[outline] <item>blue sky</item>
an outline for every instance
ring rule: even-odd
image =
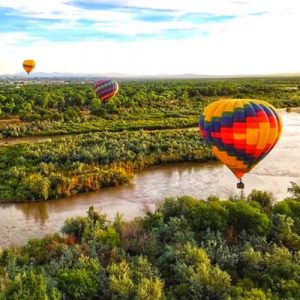
[[[208,74],[263,74],[289,72],[300,72],[299,43],[296,39],[300,25],[300,7],[297,0],[161,0],[114,0],[108,1],[94,0],[0,0],[0,36],[1,40],[0,57],[0,74],[19,72],[22,61],[26,58],[34,58],[37,62],[36,71],[45,72],[54,72],[123,73],[136,75],[159,74],[181,74],[185,73]]]

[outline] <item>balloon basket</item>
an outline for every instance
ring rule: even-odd
[[[237,188],[240,189],[244,189],[244,183],[240,180],[241,181],[237,183]]]

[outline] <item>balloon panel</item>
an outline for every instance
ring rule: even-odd
[[[105,103],[106,102],[107,102],[113,97],[117,94],[118,90],[118,83],[115,81],[114,81],[107,79],[102,79],[98,81],[97,81],[94,86],[94,91],[95,89],[96,94],[101,101]]]
[[[227,165],[237,178],[241,178],[244,174],[248,172],[271,151],[277,142],[282,132],[282,125],[281,120],[277,113],[275,108],[267,102],[259,100],[233,99],[215,101],[206,107],[202,115],[200,116],[199,125],[201,135],[210,146],[214,154],[226,165]]]

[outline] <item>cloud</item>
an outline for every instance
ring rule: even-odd
[[[112,5],[99,1],[95,2],[85,1],[68,1],[56,0],[47,6],[42,6],[36,0],[20,1],[14,3],[4,0],[3,4],[7,9],[3,11],[2,16],[6,21],[6,28],[11,28],[11,32],[15,32],[19,30],[24,30],[36,38],[47,38],[53,41],[60,41],[63,35],[70,41],[90,38],[107,39],[115,39],[122,40],[122,37],[153,38],[157,38],[156,34],[168,38],[182,38],[199,34],[207,33],[207,30],[202,25],[210,23],[226,22],[235,16],[218,16],[200,13],[190,13],[184,14],[179,11],[154,9],[149,7],[141,8],[130,6],[130,2],[119,7],[116,3]],[[35,22],[34,27],[31,21]],[[58,34],[55,32],[59,30]]]
[[[25,57],[34,57],[38,60],[37,71],[101,72],[118,72],[138,74],[177,73],[224,74],[256,74],[300,71],[300,62],[298,58],[300,50],[297,40],[300,23],[299,3],[295,0],[248,0],[208,0],[119,0],[104,1],[82,0],[78,1],[62,0],[41,1],[37,0],[0,0],[0,17],[1,58],[11,63],[1,64],[0,73],[19,71],[19,62]]]
[[[217,15],[226,15],[245,16],[251,14],[257,14],[265,12],[274,13],[295,13],[295,9],[298,9],[299,5],[297,0],[287,0],[283,1],[279,0],[211,0],[146,0],[79,0],[75,1],[69,0],[53,0],[49,1],[31,0],[19,0],[15,1],[7,0],[1,0],[0,7],[8,8],[12,9],[20,14],[35,17],[55,19],[59,19],[62,17],[66,19],[70,19],[87,18],[92,19],[101,17],[101,15],[111,17],[121,17],[127,14],[135,13],[154,12],[158,14],[176,13],[177,15],[189,13],[195,13]]]
[[[211,0],[146,0],[112,0],[108,1],[96,0],[80,0],[75,2],[75,4],[86,4],[86,7],[92,3],[100,8],[102,6],[108,3],[112,7],[135,8],[156,10],[175,11],[185,13],[197,13],[235,15],[243,16],[245,15],[267,11],[280,12],[286,11],[287,12],[293,12],[295,8],[299,7],[298,0],[287,0],[283,1],[279,0]]]

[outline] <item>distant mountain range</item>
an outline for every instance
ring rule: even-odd
[[[50,73],[44,72],[32,72],[29,76],[29,77],[34,78],[87,78],[110,77],[108,78],[116,77],[120,78],[125,77],[129,77],[128,75],[116,73],[108,74],[102,74],[82,73],[74,73],[54,72]],[[1,75],[1,77],[16,78],[27,78],[28,76],[25,72],[21,72],[19,73],[11,74],[7,74]]]
[[[103,78],[126,79],[181,79],[205,78],[228,78],[251,77],[279,77],[300,76],[300,73],[284,73],[276,74],[254,75],[246,75],[248,74],[240,75],[216,75],[194,74],[190,73],[184,74],[171,75],[167,74],[149,75],[136,75],[117,73],[98,74],[90,73],[72,73],[54,72],[50,73],[44,72],[34,72],[28,77],[34,79],[45,79],[49,78],[62,79],[90,79]],[[14,74],[6,74],[0,75],[0,79],[21,79],[28,78],[27,73],[21,72]]]

